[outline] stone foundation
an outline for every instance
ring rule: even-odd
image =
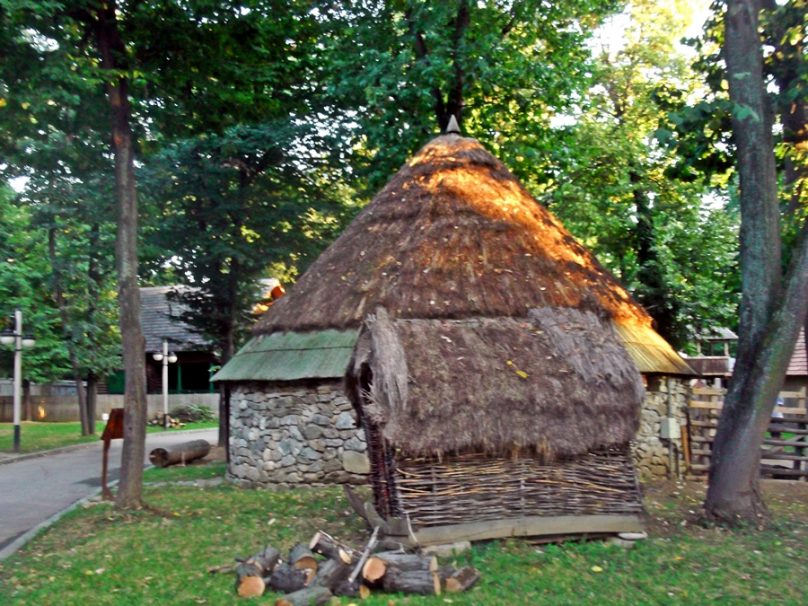
[[[668,413],[669,386],[672,412],[671,416],[680,427],[680,431],[685,431],[687,400],[689,396],[689,388],[685,380],[663,377],[649,377],[646,386],[646,395],[641,415],[640,428],[632,445],[635,463],[641,479],[677,477],[684,472],[685,466],[681,445],[681,439],[669,440],[660,437],[662,424]],[[673,446],[673,455],[671,462],[670,447]]]
[[[313,383],[243,383],[234,385],[230,401],[230,463],[227,478],[241,486],[268,486],[280,487],[299,484],[365,483],[369,469],[364,432],[356,427],[353,407],[342,392],[339,381]]]

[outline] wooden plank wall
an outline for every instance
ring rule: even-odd
[[[779,393],[783,402],[783,406],[776,406],[762,447],[761,460],[761,477],[808,481],[808,410],[806,406],[806,388],[799,391]],[[708,387],[694,387],[688,406],[687,440],[689,451],[689,475],[698,477],[706,475],[709,468],[712,446],[725,393],[724,389]]]

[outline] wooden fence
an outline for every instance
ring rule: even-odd
[[[808,411],[806,407],[806,391],[804,387],[801,391],[779,393],[784,405],[776,406],[765,438],[762,445],[761,460],[761,477],[808,481]],[[692,389],[692,397],[688,404],[687,429],[683,438],[686,461],[690,476],[704,476],[709,468],[713,442],[726,390],[716,388],[698,387]]]

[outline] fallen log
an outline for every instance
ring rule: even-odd
[[[327,558],[338,560],[346,564],[350,564],[358,557],[352,548],[336,539],[323,531],[318,531],[309,543],[309,549],[313,552],[322,555]]]
[[[297,569],[286,563],[282,563],[275,568],[269,577],[264,578],[265,584],[272,589],[279,592],[286,593],[294,592],[304,588],[308,581],[309,575],[307,570]]]
[[[150,462],[157,467],[163,468],[175,464],[186,464],[194,460],[205,457],[210,451],[211,445],[205,440],[199,439],[180,444],[167,448],[156,448],[151,451],[149,455]]]
[[[276,600],[275,606],[322,606],[329,603],[333,595],[328,588],[319,586],[312,586],[307,588],[288,594]]]
[[[383,589],[388,592],[412,593],[424,595],[441,595],[441,583],[440,578],[437,572],[426,570],[399,570],[389,565],[382,579]]]

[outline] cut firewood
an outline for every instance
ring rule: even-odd
[[[245,561],[245,563],[254,563],[260,567],[262,572],[261,576],[267,576],[272,572],[280,560],[280,552],[272,546],[267,546],[263,551],[256,554]]]
[[[290,551],[289,558],[289,563],[295,568],[303,570],[308,569],[316,571],[318,567],[318,562],[314,555],[307,545],[298,542]]]
[[[437,559],[433,556],[398,552],[379,552],[369,557],[363,568],[362,573],[363,578],[372,583],[377,581],[383,577],[390,566],[394,567],[401,571],[415,571],[422,570],[435,573],[438,569]]]
[[[444,580],[444,588],[447,593],[457,593],[466,591],[470,588],[480,579],[480,572],[473,567],[467,566],[456,570],[452,570],[451,574],[447,575],[442,575]]]
[[[322,606],[329,603],[334,594],[326,587],[316,586],[312,586],[286,595],[276,601],[274,606]]]
[[[390,592],[412,593],[426,595],[439,595],[441,592],[441,585],[440,578],[437,572],[426,570],[400,570],[389,565],[382,580],[384,590]]]
[[[358,581],[350,582],[346,578],[335,585],[332,591],[333,594],[337,596],[354,597],[358,597],[361,599],[366,599],[371,593],[371,589]]]
[[[341,582],[347,579],[351,572],[351,567],[339,560],[333,559],[328,559],[320,565],[314,578],[311,582],[312,585],[317,585],[327,587],[334,592],[335,587]]]
[[[326,558],[339,560],[345,564],[350,564],[358,557],[353,549],[323,531],[318,531],[309,543],[309,549],[313,552],[325,556]]]
[[[374,553],[386,551],[395,551],[404,552],[412,549],[412,547],[390,537],[384,537],[379,540],[374,548]]]
[[[210,451],[210,443],[203,439],[197,439],[167,448],[157,448],[152,450],[149,455],[150,462],[157,467],[165,467],[176,464],[185,464],[194,460],[205,457]]]
[[[365,563],[372,551],[378,539],[379,529],[377,525],[373,531],[369,540],[350,576],[349,577],[349,582],[354,582],[358,577]]]
[[[264,580],[259,576],[243,576],[237,584],[237,594],[241,597],[258,597],[263,595],[266,587]]]
[[[383,560],[375,556],[370,556],[365,563],[362,569],[361,575],[367,582],[374,583],[383,577],[387,569],[387,563]]]
[[[304,588],[308,580],[308,575],[306,570],[296,569],[286,563],[282,563],[276,567],[270,576],[265,579],[266,585],[276,591],[284,593],[294,592]]]

